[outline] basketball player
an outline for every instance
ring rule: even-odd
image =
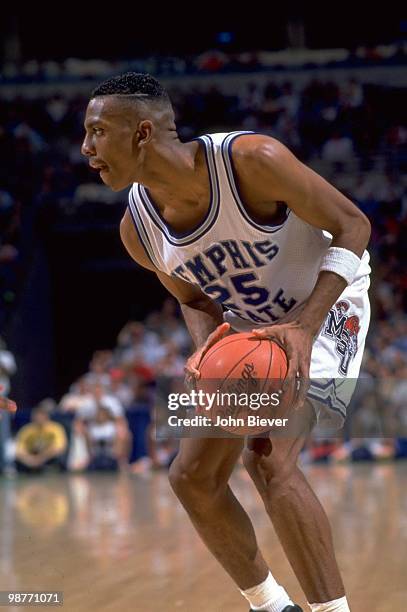
[[[188,361],[185,369],[190,377],[199,377],[199,361],[206,350],[232,328],[237,331],[250,330],[260,338],[273,338],[285,348],[289,361],[289,375],[326,381],[301,390],[298,401],[304,414],[320,414],[322,409],[340,421],[344,419],[350,392],[344,381],[358,376],[369,319],[369,256],[365,250],[370,234],[370,223],[355,205],[313,171],[301,163],[285,146],[271,137],[247,132],[208,134],[183,144],[177,134],[172,106],[165,89],[148,74],[127,73],[107,80],[94,90],[87,108],[82,152],[107,186],[116,191],[131,186],[128,207],[121,224],[121,239],[134,260],[156,274],[163,285],[177,298],[197,350]],[[296,462],[305,438],[300,434],[296,439],[272,439],[264,453],[264,441],[259,440],[244,450],[242,439],[183,439],[170,471],[170,482],[203,541],[233,579],[254,610],[296,612],[301,610],[273,577],[259,549],[251,521],[227,484],[242,450],[244,463],[258,490],[284,550],[313,612],[342,612],[350,610],[335,557],[330,528],[326,514]]]

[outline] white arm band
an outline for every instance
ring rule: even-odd
[[[325,255],[322,260],[320,271],[330,271],[335,273],[345,279],[348,285],[352,284],[362,260],[353,252],[345,248],[339,247],[329,247]]]

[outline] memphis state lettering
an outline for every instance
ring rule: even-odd
[[[213,244],[201,254],[195,256],[173,270],[172,275],[199,286],[202,290],[213,299],[242,318],[257,323],[268,323],[277,321],[292,309],[297,302],[295,298],[286,296],[283,288],[279,288],[276,292],[271,293],[269,289],[261,284],[256,270],[268,265],[278,254],[280,248],[270,240],[252,242],[228,239]]]

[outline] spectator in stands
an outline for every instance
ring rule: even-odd
[[[364,93],[362,84],[355,79],[351,77],[343,87],[341,93],[342,103],[345,108],[356,109],[360,109],[364,102]]]
[[[0,395],[7,396],[10,390],[10,379],[16,372],[17,368],[14,356],[7,348],[5,341],[0,337]]]
[[[125,367],[130,368],[136,364],[138,365],[153,366],[161,358],[165,355],[165,351],[157,333],[153,331],[148,331],[142,323],[132,321],[127,324],[120,333],[118,338],[119,350],[119,357],[120,361]]]
[[[93,393],[95,401],[95,413],[93,416],[93,420],[97,419],[97,415],[99,414],[101,409],[106,410],[115,426],[116,434],[115,446],[116,450],[116,458],[121,469],[125,470],[128,466],[129,457],[131,450],[132,437],[125,416],[124,409],[118,398],[110,393],[100,384],[96,384],[93,388]]]
[[[98,426],[108,421],[103,417],[100,421],[99,416],[107,414],[110,422],[114,423],[115,437],[116,458],[121,470],[127,470],[132,443],[132,438],[125,415],[124,409],[119,399],[109,391],[109,387],[97,382],[88,386],[89,392],[86,396],[86,401],[82,401],[79,396],[79,405],[75,396],[64,400],[65,406],[74,405],[76,417],[73,426],[71,449],[69,460],[70,469],[85,469],[87,462],[83,447],[83,439],[89,439],[90,429],[95,422]],[[108,425],[104,429],[113,430],[112,426]]]
[[[59,410],[64,413],[75,415],[91,414],[94,406],[94,398],[90,390],[90,386],[85,377],[81,377],[76,383],[72,385],[68,393],[63,396],[59,404]]]
[[[157,362],[155,369],[156,376],[179,377],[184,377],[184,372],[185,360],[182,356],[177,346],[174,342],[168,341],[164,345],[166,353],[162,359]]]
[[[111,366],[112,362],[112,355],[111,351],[102,351],[100,350],[95,352],[90,363],[89,372],[86,376],[86,381],[91,384],[99,383],[101,385],[108,386],[110,382],[109,370]]]
[[[61,469],[64,467],[64,460],[67,449],[67,438],[64,428],[58,423],[51,420],[47,411],[42,406],[38,406],[32,412],[32,422],[22,427],[19,431],[16,438],[16,464],[18,471],[33,473],[38,473],[50,466],[56,466]]]
[[[86,430],[86,438],[88,443],[89,459],[88,469],[93,470],[116,470],[122,459],[122,442],[117,421],[113,418],[109,409],[100,404],[94,417],[88,422]]]
[[[124,409],[128,409],[134,399],[134,389],[137,389],[138,381],[136,376],[127,376],[124,370],[119,367],[111,368],[110,375],[111,380],[109,387],[110,394],[118,399],[122,405]]]
[[[327,140],[323,146],[321,155],[323,160],[335,164],[346,164],[353,156],[353,144],[351,138],[348,137],[338,132],[336,132]]]
[[[171,296],[164,300],[161,310],[152,312],[147,318],[146,323],[147,329],[160,336],[162,342],[169,340],[175,344],[183,354],[188,354],[191,348],[191,338],[183,322],[178,315],[178,306],[176,302]],[[161,358],[165,358],[164,354]]]
[[[7,350],[5,341],[0,336],[0,397],[6,397],[9,395],[10,387],[10,379],[16,372],[17,368],[14,356],[11,352]],[[0,472],[10,468],[9,447],[11,440],[11,432],[10,413],[4,412],[0,421]]]

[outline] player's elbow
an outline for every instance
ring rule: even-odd
[[[180,303],[181,309],[184,315],[191,309],[195,311],[200,311],[216,318],[223,319],[222,315],[223,311],[222,307],[216,302],[207,296],[203,294],[203,295]]]
[[[354,251],[361,256],[368,245],[371,233],[371,225],[369,219],[358,209],[356,209],[351,216],[344,219],[337,237],[344,247]]]
[[[190,308],[196,310],[206,311],[212,306],[213,302],[209,297],[204,294],[196,296],[178,300],[180,304],[181,308]]]
[[[360,214],[358,220],[357,227],[358,225],[358,231],[363,248],[366,248],[370,239],[371,233],[371,224],[369,220],[365,214],[360,211],[359,210]]]

